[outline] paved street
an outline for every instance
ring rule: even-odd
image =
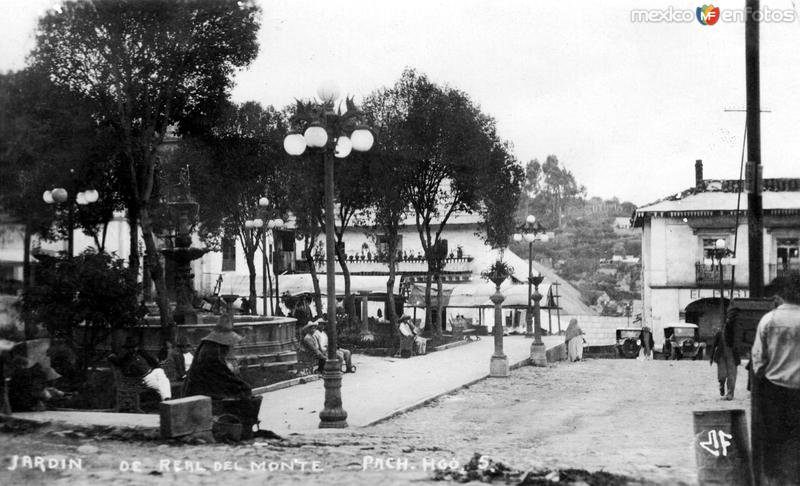
[[[623,474],[657,484],[694,484],[696,480],[692,443],[692,411],[725,408],[748,408],[746,382],[741,380],[733,403],[718,400],[714,371],[707,362],[681,361],[588,360],[582,363],[561,362],[549,368],[523,367],[512,372],[511,379],[488,379],[372,427],[291,435],[282,441],[263,441],[239,446],[219,445],[176,446],[149,442],[98,441],[69,434],[64,437],[45,432],[11,437],[0,444],[0,484],[68,484],[77,479],[86,484],[170,484],[177,480],[201,484],[264,484],[265,478],[272,484],[401,484],[429,478],[434,464],[453,461],[463,465],[476,451],[516,468],[577,468]],[[83,459],[84,471],[7,471],[13,454],[55,455]],[[204,472],[175,471],[175,464],[158,472],[160,461],[198,461]],[[291,462],[295,470],[259,471],[262,461],[267,468]],[[409,461],[405,471],[390,470],[391,458]],[[241,471],[214,471],[214,466],[224,469],[225,461],[236,462]],[[139,461],[141,472],[119,471],[133,461]],[[348,400],[344,391],[347,410],[359,410],[356,400]],[[199,465],[180,462],[181,469]],[[311,471],[313,460],[321,472]],[[306,472],[298,470],[306,463]]]

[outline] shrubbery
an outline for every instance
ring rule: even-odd
[[[23,293],[20,305],[22,316],[29,328],[37,328],[47,333],[52,338],[62,340],[81,350],[81,368],[85,369],[91,362],[97,345],[105,340],[113,329],[133,327],[138,324],[137,282],[122,260],[107,254],[88,250],[75,258],[41,256],[35,275],[35,283]],[[83,332],[75,332],[83,324]]]

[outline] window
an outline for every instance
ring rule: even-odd
[[[379,254],[384,255],[388,253],[388,235],[378,235],[377,242],[377,250]],[[398,235],[397,240],[396,253],[401,254],[403,249],[402,240],[402,235]]]
[[[231,238],[224,238],[222,241],[222,271],[236,271],[236,243],[235,239]]]
[[[721,236],[719,237],[706,237],[702,238],[702,255],[703,263],[708,266],[714,267],[718,263],[716,259],[713,258],[714,251],[716,248],[716,242],[719,238],[725,240],[727,246],[727,238]]]
[[[777,263],[780,270],[788,271],[797,267],[800,262],[800,239],[796,238],[776,238],[777,254]]]

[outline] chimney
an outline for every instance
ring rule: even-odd
[[[702,160],[698,159],[695,163],[695,187],[698,189],[702,189],[703,185],[703,169]]]

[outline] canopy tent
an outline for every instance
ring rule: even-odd
[[[310,294],[314,292],[313,282],[310,274],[301,273],[283,275],[279,276],[280,294],[288,293],[293,296],[303,294]],[[355,275],[350,277],[351,291],[354,294],[364,291],[368,291],[375,295],[386,295],[387,283],[388,278],[385,276],[371,276]],[[343,275],[335,275],[335,288],[337,297],[344,297],[344,279]],[[327,279],[325,274],[320,274],[319,278],[320,292],[324,297],[327,292]],[[400,278],[398,275],[395,279],[393,290],[394,295],[400,295]]]
[[[480,279],[474,279],[467,282],[455,284],[443,284],[443,306],[454,308],[471,308],[480,307],[483,302],[488,301],[489,297],[495,293],[495,287],[493,283]],[[410,296],[407,303],[408,306],[421,308],[425,306],[425,285],[414,284],[412,288]],[[432,283],[431,290],[431,306],[437,306],[437,285]],[[512,283],[506,280],[501,286],[501,292],[505,293],[505,289],[516,286]]]

